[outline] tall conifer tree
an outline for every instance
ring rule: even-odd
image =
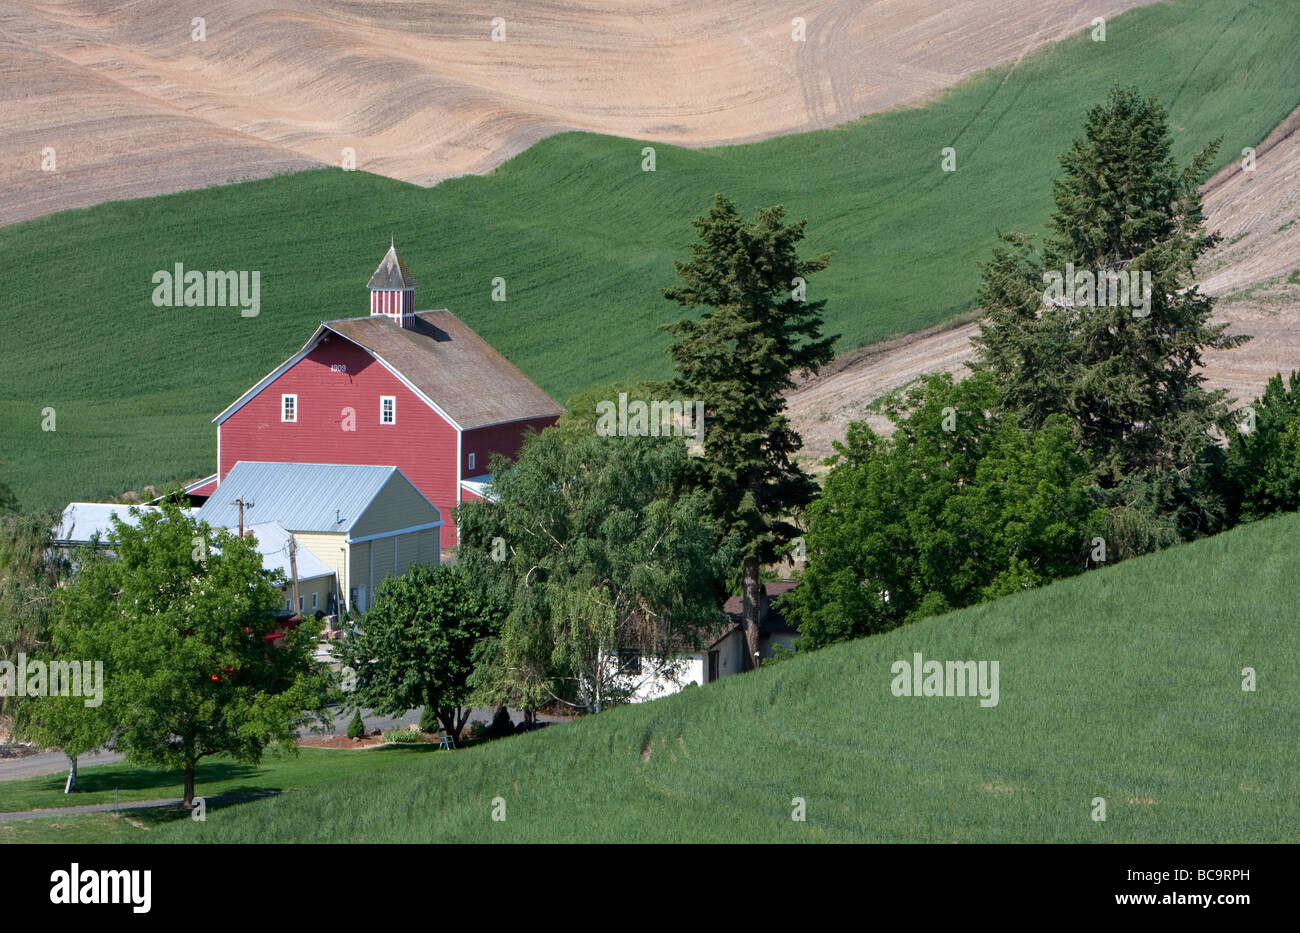
[[[709,212],[693,222],[700,239],[691,245],[692,258],[674,263],[682,284],[665,291],[665,296],[687,308],[707,308],[699,318],[687,318],[663,328],[676,338],[668,350],[678,374],[661,388],[705,403],[703,455],[697,463],[698,480],[708,496],[708,510],[718,524],[720,535],[739,542],[747,664],[753,664],[758,651],[759,621],[764,605],[761,566],[775,560],[799,531],[786,517],[812,500],[817,486],[793,460],[802,443],[785,414],[785,393],[794,387],[793,376],[798,371],[814,372],[833,359],[834,339],[821,335],[824,300],[804,300],[809,276],[827,267],[831,253],[804,260],[797,253],[806,222],[786,224],[781,206],[758,210],[752,224],[739,215],[733,203],[719,194]]]
[[[1219,510],[1195,475],[1219,457],[1212,429],[1231,430],[1225,390],[1206,390],[1201,370],[1203,350],[1232,348],[1250,338],[1225,334],[1227,324],[1210,324],[1213,302],[1193,284],[1194,262],[1220,239],[1205,231],[1198,185],[1210,167],[1219,141],[1206,145],[1181,172],[1171,156],[1172,140],[1166,112],[1154,98],[1144,98],[1134,89],[1116,89],[1087,115],[1084,132],[1061,158],[1063,175],[1054,182],[1051,233],[1040,252],[1028,237],[1008,234],[985,269],[979,298],[987,316],[975,341],[981,352],[976,367],[990,370],[998,382],[1002,406],[1028,429],[1039,429],[1053,413],[1065,413],[1112,509],[1123,511],[1137,504],[1152,512],[1176,516],[1177,530],[1186,535],[1215,525]],[[1150,301],[1145,305],[1140,287],[1121,305],[1100,291],[1118,284],[1111,274],[1134,274],[1139,284],[1149,275]],[[1063,298],[1053,301],[1048,274],[1062,275]],[[1081,283],[1068,282],[1070,269],[1085,276]]]

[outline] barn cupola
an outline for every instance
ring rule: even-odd
[[[372,316],[386,316],[403,327],[411,327],[414,321],[414,288],[417,284],[410,272],[395,250],[395,246],[390,240],[390,248],[371,278],[367,286],[371,293],[370,312]]]

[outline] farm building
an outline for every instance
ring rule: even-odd
[[[197,500],[211,494],[217,482],[225,482],[237,462],[309,462],[397,467],[447,520],[441,531],[441,547],[453,547],[457,539],[452,514],[462,498],[481,495],[492,453],[515,457],[529,428],[538,431],[556,422],[562,408],[449,310],[413,311],[415,280],[392,246],[369,282],[369,316],[323,322],[299,351],[269,373],[214,419],[218,427],[217,474],[187,489]]]
[[[72,502],[64,509],[59,525],[53,530],[52,543],[55,547],[69,551],[98,542],[98,546],[104,546],[112,529],[112,517],[116,514],[126,525],[137,526],[139,517],[130,513],[130,505],[107,503]],[[335,572],[307,548],[299,543],[294,556],[298,578],[299,606],[293,607],[291,582],[280,589],[284,612],[301,611],[307,612],[328,611],[331,596],[335,591]],[[282,570],[287,580],[292,581],[292,569],[289,553],[289,532],[277,522],[263,522],[248,526],[245,531],[253,536],[262,558],[263,569],[269,572]],[[157,506],[144,505],[137,507],[143,512],[154,510]],[[198,510],[189,510],[189,514],[194,515]]]
[[[376,587],[388,576],[402,574],[413,563],[440,563],[439,535],[444,525],[439,511],[395,466],[259,462],[236,463],[195,517],[213,526],[236,527],[241,502],[247,521],[276,522],[331,570],[343,608],[369,609]],[[333,606],[323,610],[332,614]]]

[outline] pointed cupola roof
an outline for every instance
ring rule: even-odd
[[[367,288],[374,290],[393,290],[414,288],[417,284],[406,265],[401,259],[390,241],[390,248],[369,281]]]

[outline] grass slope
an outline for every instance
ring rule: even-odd
[[[999,229],[1037,232],[1045,221],[1056,160],[1112,83],[1133,83],[1161,98],[1170,111],[1181,161],[1206,141],[1223,133],[1220,166],[1263,138],[1300,100],[1300,5],[1239,0],[1180,0],[1128,12],[1109,21],[1104,43],[1081,35],[970,80],[926,107],[873,115],[838,129],[695,152],[658,144],[656,172],[641,171],[643,142],[574,132],[544,141],[487,176],[455,179],[428,190],[365,174],[324,171],[68,212],[0,230],[0,314],[7,338],[0,343],[0,475],[28,506],[53,506],[212,471],[215,457],[211,417],[303,343],[319,320],[366,313],[366,282],[391,231],[420,281],[420,307],[450,307],[559,400],[598,381],[668,372],[659,325],[680,315],[660,294],[694,234],[689,224],[721,190],[745,209],[779,202],[810,223],[809,251],[837,250],[832,266],[813,282],[810,298],[828,297],[828,332],[841,334],[840,350],[946,321],[971,309],[979,270]],[[245,319],[234,309],[154,308],[152,274],[177,262],[189,269],[261,271],[261,314]],[[956,148],[957,172],[940,171],[940,150]],[[507,301],[490,300],[493,278],[506,279]],[[45,407],[56,409],[57,431],[40,430]]]
[[[1290,515],[875,637],[842,645],[686,693],[470,750],[403,761],[397,768],[211,812],[205,824],[175,822],[148,836],[164,842],[691,841],[940,841],[1251,842],[1300,840],[1300,793],[1295,719],[1300,688],[1300,635],[1291,608],[1300,603],[1300,516]],[[929,660],[999,660],[1000,703],[985,709],[973,698],[899,698],[891,694],[891,664],[920,652]],[[1105,823],[1091,820],[1092,799],[1101,796],[1108,803]],[[790,820],[793,797],[806,799],[806,823]],[[1242,668],[1258,671],[1258,690],[1242,691]],[[506,821],[490,819],[496,797],[505,799]]]

